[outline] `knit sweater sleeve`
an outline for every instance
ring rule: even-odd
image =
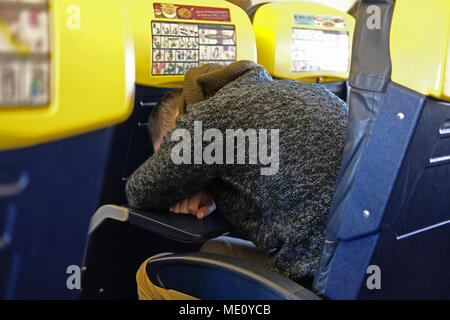
[[[139,167],[129,178],[126,185],[126,193],[129,204],[133,207],[140,209],[166,209],[170,206],[186,198],[190,197],[199,191],[209,186],[217,177],[219,173],[219,168],[215,165],[194,164],[194,135],[193,122],[189,119],[179,119],[176,126],[190,135],[192,144],[191,153],[191,162],[176,164],[171,155],[174,149],[182,141],[172,141],[171,138],[173,131],[166,135],[159,150]]]

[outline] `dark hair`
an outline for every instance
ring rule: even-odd
[[[175,119],[175,115],[178,111],[180,114],[185,113],[185,107],[182,89],[177,89],[164,95],[163,97],[157,104],[152,111],[149,118],[149,129],[152,141],[154,142],[162,138],[169,130],[173,128]]]

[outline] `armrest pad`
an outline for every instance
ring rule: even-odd
[[[166,289],[172,289],[198,298],[212,300],[273,300],[277,299],[288,300],[315,300],[319,299],[315,294],[293,281],[273,271],[244,260],[223,255],[203,253],[186,253],[182,254],[173,254],[157,257],[148,261],[146,268],[147,275],[152,283]]]
[[[126,222],[158,234],[164,237],[183,242],[193,243],[206,241],[224,234],[232,230],[232,227],[226,219],[218,211],[203,219],[199,220],[190,215],[179,215],[168,212],[151,212],[136,210],[131,208],[112,205],[105,205],[99,208],[91,219],[90,232],[92,232],[107,218]]]

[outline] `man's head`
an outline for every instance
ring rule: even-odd
[[[149,127],[154,149],[155,153],[159,148],[164,136],[170,131],[175,128],[175,123],[176,119],[180,114],[185,113],[185,107],[182,89],[177,89],[166,94],[158,103],[152,111],[149,120]]]

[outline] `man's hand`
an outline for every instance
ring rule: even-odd
[[[202,190],[197,193],[191,197],[184,200],[170,207],[168,211],[180,214],[191,214],[195,216],[199,219],[202,219],[207,216],[211,213],[216,209],[214,201],[211,195],[206,191]]]

